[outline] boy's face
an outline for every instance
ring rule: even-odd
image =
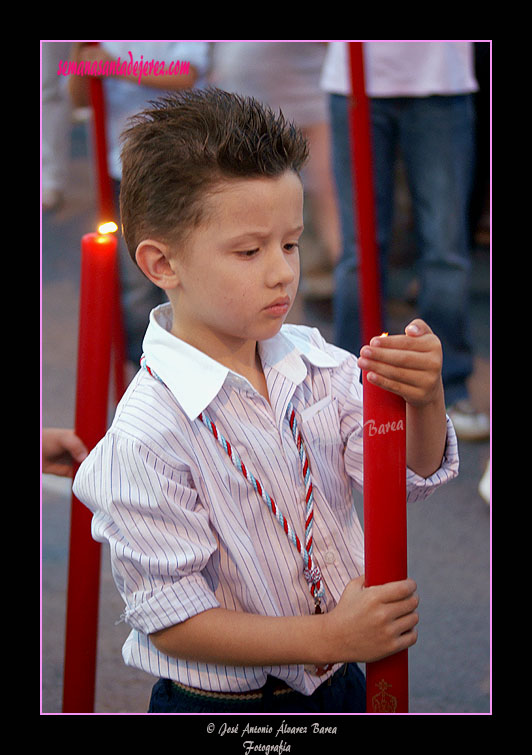
[[[228,349],[232,351],[248,344],[254,347],[256,341],[268,339],[277,334],[294,301],[299,281],[299,239],[303,229],[303,192],[300,180],[294,172],[287,172],[278,178],[236,179],[227,181],[219,191],[207,198],[206,221],[190,234],[183,249],[173,254],[171,264],[179,282],[174,290],[168,292],[174,311],[173,333],[215,358]]]

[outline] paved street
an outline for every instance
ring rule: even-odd
[[[478,484],[489,456],[489,443],[460,443],[461,476],[427,501],[409,506],[409,573],[418,582],[421,599],[418,643],[410,652],[410,709],[412,713],[486,713],[490,711],[490,508],[478,494]],[[92,173],[87,156],[84,125],[77,125],[73,130],[70,188],[65,203],[57,212],[43,214],[42,245],[42,410],[44,426],[73,427],[74,417],[78,312],[80,239],[83,234],[95,230],[96,219]],[[70,500],[69,481],[45,475],[42,490],[42,712],[55,714],[61,711]],[[124,666],[120,650],[129,628],[118,622],[123,607],[111,577],[107,551],[103,548],[96,706],[96,713],[145,713],[153,678]],[[472,299],[473,323],[477,356],[471,387],[477,407],[489,410],[489,252],[484,248],[475,250]],[[318,326],[327,339],[332,337],[329,301],[299,301],[290,319]],[[389,308],[399,328],[415,314],[411,306],[404,302],[404,289],[412,273],[407,266],[397,270]]]

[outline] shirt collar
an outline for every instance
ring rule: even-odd
[[[249,385],[247,380],[199,350],[171,334],[172,312],[170,304],[164,304],[152,310],[143,345],[147,366],[166,384],[191,420],[195,419],[214,399],[227,379]],[[287,325],[273,338],[259,343],[259,352],[264,367],[271,367],[296,385],[302,382],[307,374],[307,361],[318,367],[333,367],[338,365],[339,361],[311,343],[308,337],[308,329]]]

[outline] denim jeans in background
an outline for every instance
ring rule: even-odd
[[[399,150],[404,162],[409,190],[411,195],[417,253],[417,272],[420,286],[416,315],[426,321],[442,342],[444,357],[443,376],[447,405],[467,397],[466,381],[473,368],[469,318],[469,293],[470,261],[468,211],[474,165],[474,111],[472,95],[451,96],[372,98],[370,102],[378,251],[380,258],[382,300],[386,298],[390,236],[392,231],[396,158]],[[334,171],[338,194],[343,243],[342,255],[335,271],[335,344],[358,355],[361,345],[358,248],[356,240],[347,97],[340,95],[330,95],[330,105]]]

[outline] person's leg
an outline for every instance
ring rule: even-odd
[[[443,378],[448,404],[467,397],[466,380],[472,372],[473,364],[469,316],[470,255],[468,225],[468,213],[473,167],[473,111],[470,96],[449,97],[406,98],[401,119],[401,145],[411,194],[419,258],[418,263],[420,290],[418,300],[419,316],[425,320],[442,341],[444,355]]]
[[[358,355],[361,346],[361,337],[358,280],[358,252],[355,238],[353,193],[351,183],[351,160],[349,136],[348,103],[347,97],[333,94],[330,98],[330,110],[332,145],[332,162],[338,200],[342,241],[340,258],[335,268],[334,313],[334,341],[336,345]]]
[[[55,209],[61,202],[67,187],[68,171],[70,155],[71,105],[66,87],[64,85],[64,77],[58,75],[59,61],[68,59],[71,44],[67,42],[45,42],[42,46],[42,198],[44,210]]]
[[[336,182],[341,224],[342,240],[342,253],[335,270],[334,320],[335,328],[335,344],[357,354],[362,346],[360,280],[360,261],[356,228],[355,192],[352,183],[352,178],[348,99],[339,95],[330,95],[334,177]],[[379,256],[382,313],[385,322],[387,277],[386,263],[393,217],[394,177],[397,138],[393,101],[371,100],[372,133],[372,157],[374,168],[374,183],[377,244]]]
[[[388,264],[393,226],[397,157],[398,159],[398,122],[401,100],[397,98],[371,98],[370,103],[372,146],[372,158],[373,162],[377,245],[379,252],[381,291],[384,312],[387,299],[389,274]]]
[[[317,237],[326,256],[323,262],[323,268],[335,264],[339,257],[341,245],[341,237],[336,192],[331,163],[331,138],[329,121],[313,124],[304,128],[304,132],[309,142],[310,151],[309,159],[304,171],[306,197],[310,200],[312,221]]]

